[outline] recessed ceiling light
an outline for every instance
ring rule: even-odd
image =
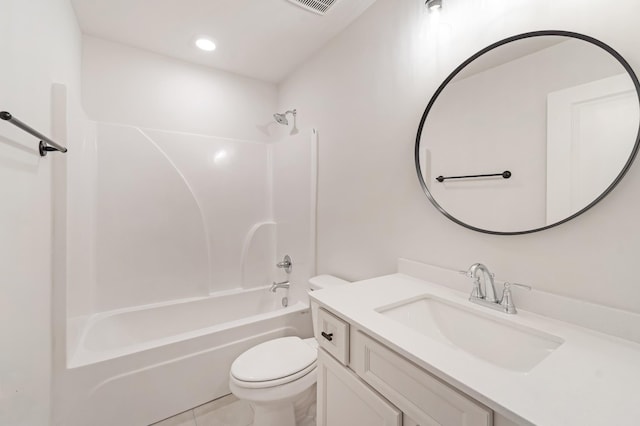
[[[211,39],[203,37],[199,38],[195,41],[196,46],[200,49],[207,52],[211,52],[215,50],[216,49],[216,45]]]

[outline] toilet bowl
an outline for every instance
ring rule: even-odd
[[[292,426],[302,424],[306,418],[313,418],[315,414],[315,397],[317,341],[313,338],[303,340],[298,337],[287,337],[268,341],[253,347],[238,357],[233,363],[230,374],[230,389],[235,396],[250,403],[254,411],[254,426],[265,426],[272,425]]]
[[[255,412],[253,426],[315,426],[317,340],[313,338],[303,339],[293,336],[266,341],[251,348],[236,358],[231,367],[229,384],[231,391],[237,398],[249,402]],[[311,291],[348,282],[332,276],[322,275],[309,279]],[[316,314],[318,305],[312,304],[311,308],[314,333],[317,337]]]

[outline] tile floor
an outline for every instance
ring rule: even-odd
[[[253,411],[248,403],[238,400],[234,395],[228,395],[172,417],[151,425],[154,426],[248,426],[252,423],[253,417]]]

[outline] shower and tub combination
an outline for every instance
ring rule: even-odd
[[[55,384],[56,416],[67,426],[82,425],[149,424],[230,393],[228,382],[230,365],[239,354],[261,342],[285,336],[312,337],[312,327],[306,291],[308,279],[315,273],[315,207],[317,132],[300,133],[295,126],[296,109],[273,115],[278,123],[288,125],[287,115],[294,116],[293,132],[271,144],[99,123],[90,124],[93,147],[86,152],[95,159],[95,174],[74,181],[72,171],[69,186],[69,215],[86,215],[77,228],[67,234],[69,268],[66,301],[66,366]],[[290,269],[276,267],[286,254],[290,254]],[[290,287],[272,284],[290,282]]]

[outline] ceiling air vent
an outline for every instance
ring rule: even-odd
[[[321,15],[325,15],[328,11],[338,0],[289,0],[290,2],[299,6],[305,9]]]

